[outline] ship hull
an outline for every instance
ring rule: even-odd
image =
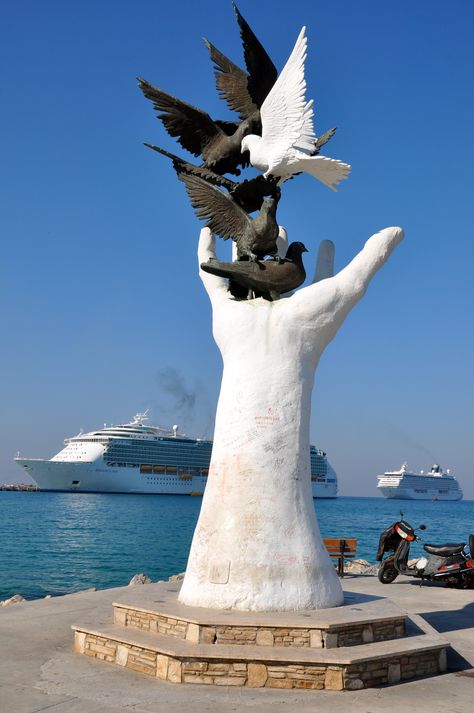
[[[52,492],[111,493],[124,494],[158,494],[181,495],[203,495],[208,477],[200,475],[184,478],[174,474],[158,473],[149,474],[141,473],[139,468],[112,468],[102,461],[90,462],[70,462],[36,459],[16,458],[15,462],[35,481],[41,491]],[[312,482],[313,498],[337,498],[337,485],[333,483]]]
[[[332,499],[337,498],[338,494],[337,487],[334,483],[314,482],[313,480],[312,485],[312,490],[313,498],[320,499]]]
[[[378,486],[378,489],[385,498],[390,499],[413,500],[428,500],[451,501],[458,501],[462,499],[462,491],[454,491],[450,493],[441,494],[435,489],[427,489],[426,493],[420,493],[410,488],[383,486]]]
[[[139,468],[113,468],[102,462],[90,463],[67,463],[59,461],[50,461],[30,459],[16,459],[17,463],[22,466],[42,491],[104,493],[170,494],[190,495],[203,493],[207,478],[199,475],[184,479],[177,475],[161,474],[141,474]]]

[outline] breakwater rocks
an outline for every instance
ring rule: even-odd
[[[363,559],[354,559],[354,560],[346,562],[344,566],[344,572],[348,574],[352,574],[354,575],[358,574],[368,576],[376,576],[379,568],[379,564],[373,564]]]
[[[128,586],[133,586],[152,583],[152,581],[145,573],[140,573],[135,575],[129,582]],[[166,581],[173,582],[180,581],[184,579],[184,573],[178,573],[180,574],[173,575],[167,580],[160,580],[156,583],[162,583]]]
[[[0,606],[3,607],[7,607],[27,600],[20,594],[16,594],[6,600],[0,601]]]
[[[131,579],[128,585],[129,586],[133,586],[151,583],[151,579],[146,575],[143,573],[138,573]]]
[[[0,484],[0,491],[11,491],[32,492],[36,492],[40,490],[36,484],[16,483],[11,484]]]
[[[130,581],[128,586],[134,586],[152,583],[152,580],[145,573],[137,573]],[[0,600],[0,607],[7,607],[21,602],[28,601],[20,594],[16,594],[6,600]],[[157,583],[162,583],[165,581],[172,582],[181,581],[184,577],[184,573],[178,573],[180,574],[173,575],[167,580],[161,580]],[[96,591],[95,586],[78,592],[74,592],[71,594],[76,594],[82,592],[87,592]],[[50,599],[52,595],[48,594],[43,599]]]

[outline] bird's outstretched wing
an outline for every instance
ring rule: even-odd
[[[235,187],[232,191],[232,196],[243,209],[248,213],[260,210],[263,202],[268,195],[279,201],[280,195],[279,180],[271,176],[266,178],[261,174],[251,179],[235,183]]]
[[[205,166],[197,166],[157,146],[145,142],[144,145],[161,154],[171,159],[174,168],[179,178],[182,173],[186,173],[198,176],[209,183],[223,187],[230,191],[234,190],[239,184],[229,179],[214,172]]]
[[[259,210],[266,196],[277,196],[279,192],[279,184],[281,180],[273,177],[265,178],[261,174],[251,179],[238,182],[233,181],[216,173],[204,165],[197,166],[168,151],[157,146],[145,142],[145,146],[160,154],[169,158],[172,162],[179,179],[184,173],[196,176],[213,185],[222,187],[231,193],[233,198],[246,213],[250,213]]]
[[[223,130],[230,135],[238,127],[234,124],[229,124],[227,130],[214,122],[208,114],[195,107],[180,100],[152,85],[145,80],[138,78],[140,88],[145,96],[152,101],[155,109],[159,112],[158,116],[162,121],[168,133],[172,136],[177,138],[181,146],[196,156],[201,155],[206,145],[211,141]]]
[[[278,73],[272,61],[248,24],[238,10],[237,6],[233,3],[239,26],[244,53],[244,58],[248,73],[243,70],[229,59],[204,37],[204,41],[214,65],[217,89],[220,95],[227,103],[230,108],[238,112],[242,120],[256,114],[276,81]]]
[[[312,154],[314,155],[318,154],[321,148],[333,137],[336,132],[336,128],[334,127],[317,138]]]
[[[240,30],[240,34],[243,46],[245,63],[249,74],[248,79],[248,92],[255,105],[260,108],[276,81],[278,74],[277,70],[266,51],[236,6],[235,2],[233,4]]]
[[[262,130],[262,137],[267,151],[274,163],[279,163],[286,154],[293,148],[299,149],[310,154],[314,149],[316,139],[312,122],[313,112],[313,101],[306,102],[305,96],[306,84],[304,73],[304,67],[307,49],[307,42],[304,26],[299,35],[293,50],[289,58],[272,89],[265,100],[261,108]]]
[[[247,214],[231,197],[198,176],[182,173],[179,177],[185,186],[192,205],[198,218],[206,220],[209,228],[215,233],[226,240],[230,238],[236,242],[239,249],[247,249],[245,242],[251,220]]]
[[[225,100],[230,108],[238,113],[241,119],[245,119],[258,111],[258,108],[252,100],[248,90],[248,82],[249,78],[246,72],[241,69],[225,56],[213,45],[204,37],[204,41],[209,51],[211,59],[214,64],[216,83],[219,95]]]

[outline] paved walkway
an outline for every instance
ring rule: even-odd
[[[123,588],[81,593],[57,598],[22,603],[0,610],[0,713],[153,713],[327,713],[393,713],[401,710],[434,713],[472,713],[474,697],[474,590],[460,591],[419,584],[405,578],[390,585],[381,585],[375,577],[348,576],[342,581],[345,591],[379,597],[388,597],[407,613],[414,614],[418,626],[427,629],[431,626],[452,643],[447,665],[452,669],[445,675],[385,687],[354,692],[306,691],[280,691],[276,689],[217,688],[204,686],[176,685],[152,679],[129,670],[91,660],[73,653],[70,623],[111,614],[111,601],[123,595]]]

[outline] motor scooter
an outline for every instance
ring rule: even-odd
[[[401,520],[394,523],[380,535],[376,559],[381,562],[378,572],[378,580],[385,584],[391,583],[401,574],[426,580],[442,582],[447,586],[458,588],[474,588],[474,534],[469,534],[469,548],[464,542],[458,543],[449,543],[440,545],[424,544],[423,548],[428,555],[422,557],[412,566],[408,566],[408,561],[411,543],[422,539],[408,522],[404,520],[401,511]],[[426,530],[426,525],[420,525],[418,530]]]

